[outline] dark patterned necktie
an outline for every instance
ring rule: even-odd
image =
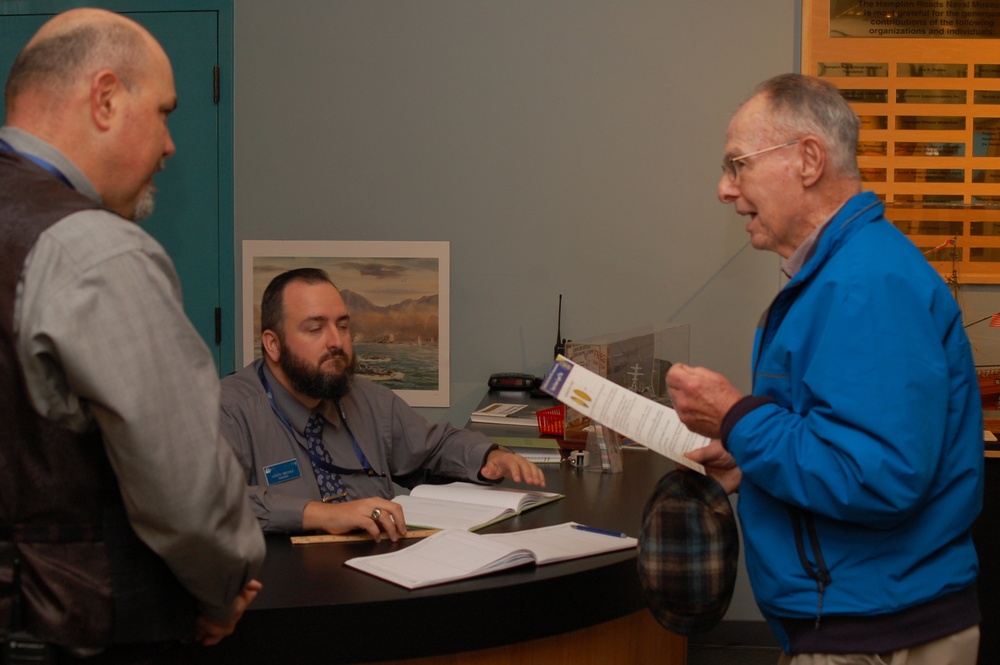
[[[316,459],[322,460],[329,464],[333,463],[322,441],[323,416],[319,413],[313,412],[305,428],[305,435],[311,456],[311,461],[320,492],[324,502],[340,502],[346,500],[346,489],[340,474],[329,471],[317,464]]]

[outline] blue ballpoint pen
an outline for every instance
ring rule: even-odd
[[[578,524],[571,524],[572,528],[588,532],[614,537],[627,538],[627,534],[619,532],[597,528]]]

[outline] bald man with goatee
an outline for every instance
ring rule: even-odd
[[[178,103],[170,60],[157,40],[136,22],[105,10],[77,9],[56,16],[43,25],[15,60],[5,86],[6,126],[0,128],[0,381],[5,399],[0,402],[0,586],[0,625],[16,633],[22,647],[50,652],[58,662],[165,662],[177,657],[181,643],[215,644],[231,632],[260,587],[254,578],[264,556],[264,541],[244,494],[241,469],[218,433],[219,384],[211,354],[183,313],[178,276],[163,248],[134,222],[153,212],[153,176],[176,151],[166,122]]]

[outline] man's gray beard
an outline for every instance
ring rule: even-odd
[[[139,222],[151,216],[154,211],[155,205],[154,194],[155,188],[151,186],[147,186],[141,193],[136,205],[133,215],[133,221]]]

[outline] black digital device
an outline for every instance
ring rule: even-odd
[[[557,321],[557,332],[556,343],[554,347],[554,357],[558,359],[558,356],[565,354],[566,346],[566,339],[561,337],[561,314],[562,294],[559,294],[559,299]]]
[[[494,373],[489,378],[488,385],[491,390],[530,391],[540,384],[540,380],[531,374],[519,373]]]

